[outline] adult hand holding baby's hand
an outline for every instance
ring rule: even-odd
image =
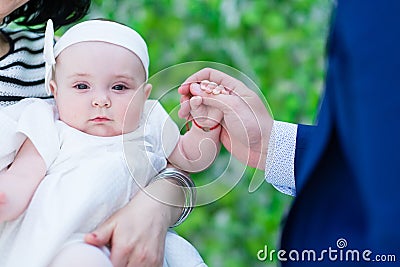
[[[245,164],[264,170],[269,139],[273,123],[273,119],[266,108],[264,104],[257,94],[240,81],[224,73],[213,69],[207,68],[197,72],[188,78],[177,91],[181,94],[181,107],[179,111],[179,116],[183,118],[188,118],[192,109],[192,104],[191,99],[197,96],[201,96],[201,105],[212,107],[221,111],[224,116],[221,123],[222,127],[220,138],[223,145],[238,159]],[[204,88],[205,83],[209,84]],[[202,80],[203,81],[203,90],[202,89]],[[195,108],[197,103],[195,102]]]
[[[198,95],[193,96],[189,99],[190,111],[190,116],[193,122],[197,127],[201,128],[207,132],[214,129],[218,128],[223,117],[222,111],[210,105],[203,104],[203,97]],[[205,80],[200,83],[193,83],[189,86],[194,87],[200,87],[201,90],[208,94],[219,94],[225,91],[223,86],[219,86],[215,83]],[[199,90],[198,89],[193,90]]]

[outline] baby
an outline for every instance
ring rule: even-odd
[[[152,86],[147,82],[149,61],[146,43],[136,31],[119,23],[101,20],[93,20],[78,24],[67,31],[53,47],[53,31],[50,21],[46,31],[45,57],[47,65],[45,88],[54,95],[56,107],[40,99],[29,99],[0,110],[0,122],[8,127],[0,132],[0,222],[0,266],[111,266],[107,248],[99,249],[83,242],[83,236],[128,202],[136,192],[146,185],[169,162],[181,169],[191,172],[201,171],[210,165],[218,154],[221,113],[201,105],[201,99],[195,97],[190,100],[195,125],[181,137],[179,130],[158,102],[148,99]],[[186,241],[172,233],[168,233],[166,242],[164,266],[205,266],[197,251]]]

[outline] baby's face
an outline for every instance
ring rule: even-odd
[[[61,52],[56,61],[55,77],[50,86],[55,98],[61,120],[72,127],[89,134],[99,136],[114,136],[133,131],[138,127],[145,102],[151,90],[151,85],[145,83],[145,73],[142,63],[134,53],[127,49],[116,45],[103,42],[82,42],[70,46]]]

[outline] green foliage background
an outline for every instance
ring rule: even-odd
[[[102,17],[115,20],[130,26],[142,34],[148,44],[150,56],[150,76],[179,63],[194,61],[218,62],[234,67],[248,76],[260,89],[274,114],[274,119],[298,123],[312,123],[317,112],[319,96],[323,88],[324,68],[324,48],[329,22],[331,3],[325,0],[148,0],[94,0],[88,18]],[[279,239],[282,219],[289,208],[292,198],[281,194],[265,181],[253,194],[247,189],[255,171],[247,167],[240,182],[227,194],[215,202],[196,208],[187,220],[175,230],[194,244],[210,267],[276,266],[277,262],[260,262],[255,254],[266,245],[271,249],[279,249]],[[209,170],[192,176],[197,184],[206,183],[219,175],[231,157],[223,149],[219,158]],[[163,103],[170,112],[179,104],[179,96],[173,93],[171,97],[166,97]],[[161,86],[153,86],[153,97],[159,97],[163,94]],[[245,168],[238,163],[233,161],[231,173]],[[176,76],[176,86],[190,73]],[[221,191],[226,190],[226,186],[222,182]]]

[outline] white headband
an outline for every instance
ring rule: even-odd
[[[145,70],[146,82],[148,78],[149,57],[146,43],[142,37],[134,30],[121,24],[115,22],[102,20],[92,20],[83,22],[76,25],[67,30],[63,36],[54,44],[54,32],[52,20],[48,20],[45,33],[44,56],[46,70],[45,83],[45,87],[48,94],[51,94],[50,90],[49,83],[52,78],[53,69],[56,63],[55,59],[64,49],[76,43],[88,41],[98,41],[105,42],[121,46],[135,53],[141,61]]]

